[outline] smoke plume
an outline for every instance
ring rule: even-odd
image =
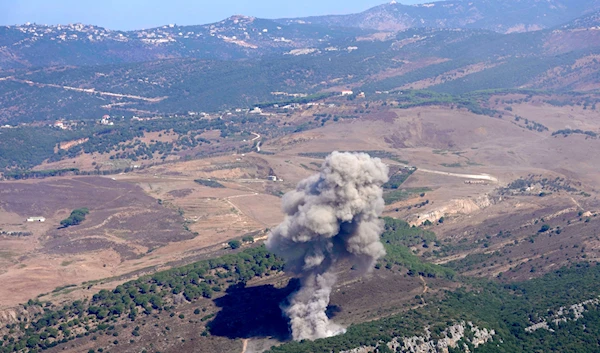
[[[296,189],[285,194],[282,200],[282,206],[286,216],[284,221],[270,233],[267,242],[268,249],[281,256],[286,260],[286,269],[301,277],[301,289],[290,296],[290,305],[283,309],[290,319],[293,337],[295,340],[324,338],[344,333],[346,329],[328,320],[326,313],[331,291],[336,279],[332,268],[339,260],[346,259],[365,272],[373,268],[375,262],[386,253],[380,241],[380,235],[383,230],[383,222],[379,219],[384,207],[381,185],[388,180],[388,167],[378,158],[371,158],[367,153],[346,153],[334,152],[326,158],[319,174],[314,175],[299,182]]]

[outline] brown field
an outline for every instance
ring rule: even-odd
[[[80,177],[18,182],[0,182],[0,192],[3,196],[0,202],[0,228],[6,231],[24,231],[34,233],[30,236],[17,238],[6,236],[0,238],[3,250],[2,261],[9,262],[0,275],[0,280],[6,285],[0,288],[0,306],[4,307],[25,301],[41,293],[50,291],[57,287],[112,276],[130,270],[128,262],[142,257],[150,250],[169,243],[194,238],[193,234],[183,230],[181,217],[174,211],[161,206],[152,198],[143,193],[142,189],[133,185],[99,177]],[[60,220],[67,218],[72,209],[88,207],[91,213],[81,225],[60,229]],[[26,217],[41,216],[47,218],[44,223],[26,223]]]
[[[277,193],[288,186],[267,180],[270,170],[266,161],[257,156],[230,156],[152,167],[139,172],[105,177],[75,177],[0,183],[0,193],[4,196],[0,202],[0,230],[33,232],[31,237],[0,237],[0,263],[4,265],[0,278],[7,285],[0,289],[0,307],[9,307],[43,293],[47,293],[58,287],[111,277],[116,277],[141,270],[192,259],[208,251],[212,253],[223,248],[228,240],[250,233],[262,235],[265,229],[278,225],[282,218]],[[59,221],[67,217],[72,209],[88,206],[90,213],[83,224],[59,230]],[[211,188],[197,184],[194,179],[219,179],[227,188]],[[66,292],[68,299],[87,293],[86,285]],[[24,220],[30,216],[45,216],[45,223],[29,223]],[[49,298],[58,299],[56,293]],[[16,287],[18,295],[13,294]]]

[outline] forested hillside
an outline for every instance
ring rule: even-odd
[[[259,103],[285,101],[289,95],[304,95],[322,92],[340,92],[345,89],[364,91],[371,96],[376,92],[410,88],[419,89],[425,88],[453,94],[492,89],[518,88],[588,90],[595,88],[594,79],[600,69],[595,58],[600,52],[597,30],[578,30],[540,31],[505,35],[483,30],[409,29],[383,41],[368,41],[353,39],[330,40],[319,47],[304,49],[289,55],[271,55],[258,60],[233,61],[189,59],[176,59],[139,63],[41,69],[33,71],[24,70],[5,72],[0,84],[0,102],[5,108],[0,113],[0,121],[11,124],[44,120],[97,118],[105,114],[152,116],[156,114],[172,114],[190,111],[213,111],[235,108],[251,108]],[[556,47],[556,43],[569,42],[568,46]]]

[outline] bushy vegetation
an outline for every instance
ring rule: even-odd
[[[454,271],[448,268],[431,264],[423,261],[421,258],[414,254],[411,248],[416,246],[428,248],[436,246],[436,237],[434,233],[420,228],[411,226],[406,222],[402,220],[385,217],[385,230],[382,235],[382,241],[386,249],[386,256],[382,261],[388,269],[395,265],[400,267],[401,270],[407,269],[409,275],[419,275],[429,277],[438,277],[453,278],[455,274]]]
[[[72,131],[68,131],[47,127],[17,127],[0,129],[0,171],[9,170],[13,168],[27,169],[42,163],[45,160],[53,155],[56,146],[59,142],[77,139],[88,133],[80,130]]]
[[[586,135],[590,137],[594,137],[594,138],[598,136],[598,134],[592,131],[584,131],[580,129],[561,129],[563,130],[558,130],[552,133],[552,136],[562,135],[566,137],[567,136],[573,134],[581,134]]]
[[[79,174],[79,169],[75,168],[66,168],[64,169],[38,170],[34,171],[30,170],[24,170],[8,171],[3,174],[4,178],[9,179],[13,179],[18,180],[34,178],[43,178],[57,176],[61,176],[69,174]]]
[[[220,119],[202,119],[191,117],[173,117],[139,121],[116,119],[113,126],[100,126],[91,121],[80,121],[69,130],[47,127],[38,127],[28,126],[0,130],[0,171],[4,172],[5,177],[19,179],[59,175],[71,172],[76,174],[80,171],[73,169],[38,171],[28,170],[44,161],[54,162],[67,158],[73,158],[83,153],[111,154],[110,159],[117,160],[122,159],[129,163],[141,160],[149,160],[154,158],[161,161],[170,156],[202,146],[209,146],[212,142],[199,136],[206,131],[219,130],[222,138],[246,133],[265,122],[264,116],[229,116],[229,124]],[[168,133],[174,135],[172,143],[154,140],[148,143],[139,140],[146,133],[153,132]],[[75,140],[84,140],[68,149],[59,148],[60,143]],[[269,131],[272,127],[265,127],[259,130]]]
[[[385,204],[392,204],[398,201],[409,199],[415,195],[419,194],[419,195],[432,190],[423,186],[419,188],[412,188],[394,189],[384,192],[383,199],[384,197]]]
[[[195,182],[201,185],[213,188],[224,188],[224,185],[220,183],[217,181],[209,179],[196,179]]]
[[[79,224],[85,220],[87,214],[89,214],[89,209],[87,208],[80,208],[72,211],[69,217],[60,221],[60,225],[64,228],[66,228],[70,226],[78,225]]]
[[[413,174],[416,169],[401,169],[400,171],[390,176],[389,180],[383,186],[384,189],[397,189]]]
[[[549,323],[553,331],[541,329],[533,332],[526,332],[525,328],[535,323],[551,319],[561,308],[599,297],[600,291],[600,267],[588,264],[581,264],[570,268],[563,268],[540,278],[525,282],[504,285],[481,281],[473,281],[467,286],[452,292],[446,292],[443,298],[438,300],[430,300],[427,306],[382,319],[350,326],[345,334],[329,338],[312,341],[292,342],[276,347],[271,348],[270,352],[284,353],[289,352],[299,353],[306,352],[338,352],[362,346],[372,346],[383,345],[396,337],[409,337],[423,334],[424,327],[428,327],[434,339],[446,327],[462,320],[469,321],[482,328],[494,329],[495,333],[492,341],[477,348],[476,352],[520,353],[539,352],[596,352],[598,348],[597,338],[600,333],[600,312],[597,306],[585,305],[586,312],[577,321],[573,320],[572,312],[565,314],[566,320],[557,324]],[[464,352],[462,344],[469,344],[461,339],[457,349],[450,348],[450,352]],[[380,347],[384,353],[387,347]]]
[[[516,115],[514,119],[518,123],[522,121],[525,125],[526,128],[531,131],[536,131],[541,132],[548,131],[548,128],[542,124],[526,118]]]
[[[238,240],[233,240],[228,242],[229,247],[234,250],[240,248],[242,246],[242,242]]]
[[[429,90],[401,90],[393,92],[389,97],[398,101],[398,107],[404,109],[422,106],[442,106],[455,107],[461,109],[465,109],[475,114],[484,115],[495,117],[502,114],[496,110],[485,107],[481,103],[481,99],[475,94],[465,93],[461,95],[457,95],[445,93],[441,93]]]
[[[530,175],[526,178],[522,177],[511,182],[505,188],[501,189],[501,193],[512,193],[516,192],[523,193],[538,193],[539,191],[552,192],[557,192],[564,191],[573,193],[579,191],[570,180],[558,177],[552,179],[534,175]]]

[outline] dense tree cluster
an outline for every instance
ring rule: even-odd
[[[389,181],[384,184],[383,187],[385,189],[398,189],[408,178],[409,176],[413,174],[415,170],[413,169],[403,169],[390,176]]]
[[[209,179],[196,179],[195,182],[203,186],[205,186],[213,188],[224,188],[224,185],[217,181]]]
[[[35,171],[29,170],[21,170],[9,171],[4,173],[4,178],[9,179],[13,179],[17,180],[35,178],[41,178],[57,176],[61,176],[71,174],[79,174],[79,168],[66,168],[64,169],[36,170]]]
[[[70,226],[77,225],[84,221],[87,214],[89,214],[89,209],[87,208],[80,208],[72,211],[69,217],[60,221],[60,225],[64,228],[66,228]]]
[[[402,220],[385,217],[385,229],[382,235],[382,241],[386,249],[386,255],[382,261],[388,269],[397,266],[401,270],[407,269],[409,275],[419,275],[429,277],[434,277],[453,278],[455,275],[454,271],[448,268],[425,262],[409,248],[416,246],[431,247],[437,246],[436,238],[434,233],[417,227],[411,226],[406,222]]]
[[[581,134],[586,135],[590,137],[596,137],[599,135],[595,132],[591,131],[584,131],[580,129],[561,129],[563,130],[558,130],[552,133],[552,136],[561,135],[565,136],[565,137],[571,134]]]

